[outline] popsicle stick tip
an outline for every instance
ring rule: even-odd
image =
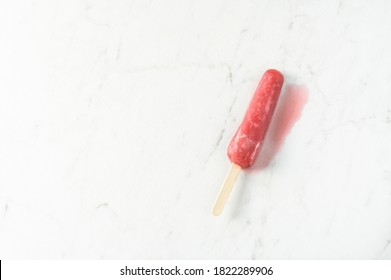
[[[219,216],[221,213],[221,211],[215,207],[214,207],[212,212],[214,216]]]

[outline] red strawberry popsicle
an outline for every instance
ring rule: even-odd
[[[248,108],[244,118],[240,126],[233,137],[228,147],[228,156],[232,163],[230,170],[221,189],[214,206],[213,211],[214,216],[220,215],[231,191],[234,183],[241,169],[251,166],[255,160],[261,148],[275,108],[279,97],[284,80],[283,76],[279,71],[272,69],[268,69],[264,74],[256,90]]]

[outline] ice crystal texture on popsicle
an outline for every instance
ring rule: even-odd
[[[243,120],[240,126],[234,135],[228,147],[227,153],[230,160],[242,168],[246,168],[253,164],[261,148],[275,108],[279,97],[284,80],[283,76],[279,71],[272,69],[268,69],[264,74],[254,94]]]

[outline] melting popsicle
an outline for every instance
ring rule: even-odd
[[[220,215],[228,198],[234,184],[242,168],[246,168],[252,165],[256,158],[261,148],[275,108],[279,97],[284,80],[283,76],[279,71],[272,69],[268,69],[264,74],[255,92],[242,122],[240,126],[234,135],[228,147],[227,153],[232,164],[228,174],[222,186],[214,206],[213,211],[214,216]]]

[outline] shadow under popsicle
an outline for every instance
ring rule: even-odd
[[[288,84],[280,98],[268,130],[262,147],[257,159],[251,169],[254,170],[261,170],[267,167],[276,154],[281,148],[287,136],[296,122],[300,117],[303,109],[308,99],[308,90],[305,86],[301,85]]]
[[[266,168],[281,148],[287,136],[296,122],[300,117],[303,109],[308,99],[308,95],[309,93],[307,87],[303,85],[289,84],[284,87],[284,88],[279,100],[269,127],[262,147],[258,156],[253,165],[247,170],[243,174],[245,177],[247,172],[258,172]],[[241,183],[235,187],[238,193],[236,197],[236,201],[234,203],[234,212],[233,216],[238,216],[239,212],[245,201],[246,192],[248,191],[248,187],[246,183],[247,180],[241,180]]]

